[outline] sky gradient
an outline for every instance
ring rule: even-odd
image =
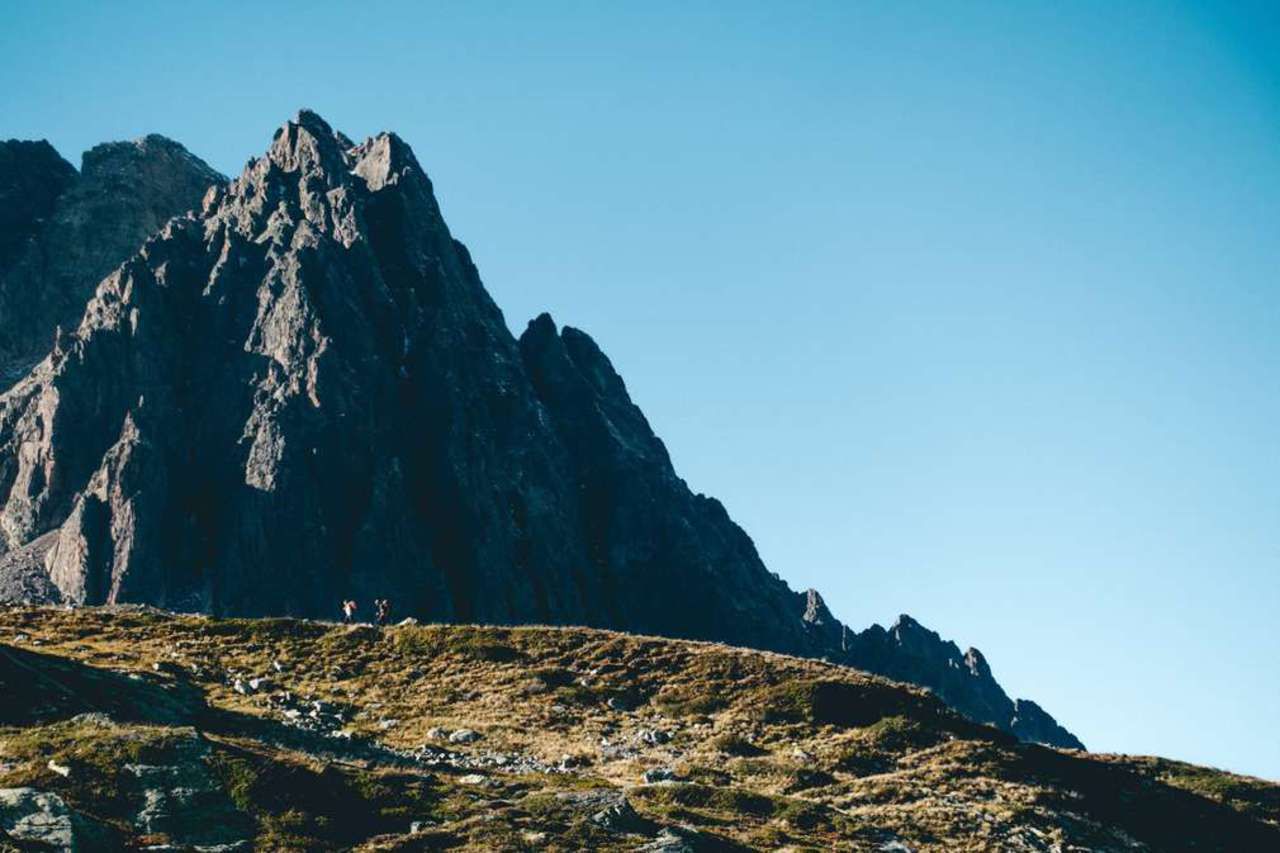
[[[797,588],[819,587],[836,616],[858,627],[907,612],[945,636],[982,649],[1010,695],[1034,698],[1095,750],[1154,753],[1280,779],[1280,82],[1280,14],[1273,3],[987,3],[616,4],[222,3],[186,13],[175,3],[10,5],[0,32],[0,137],[47,138],[72,162],[91,144],[159,131],[233,175],[301,105],[311,107],[354,138],[393,128],[412,145],[433,180],[453,233],[467,243],[514,332],[540,311],[590,332],[612,359],[692,488],[717,496],[753,537],[766,563]]]

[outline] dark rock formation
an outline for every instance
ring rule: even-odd
[[[73,327],[98,282],[131,254],[168,219],[195,207],[209,185],[226,180],[178,144],[161,136],[153,135],[134,141],[102,144],[85,153],[79,174],[46,142],[0,141],[0,364],[12,371],[15,365],[27,367],[47,351],[58,326]]]
[[[0,269],[8,268],[26,249],[27,242],[36,236],[52,213],[59,197],[76,181],[76,170],[60,157],[47,141],[0,141]]]
[[[310,112],[279,129],[269,151],[227,185],[210,188],[199,212],[171,221],[99,285],[74,332],[59,337],[51,354],[0,399],[0,526],[9,565],[31,566],[34,547],[48,548],[43,566],[63,598],[77,603],[130,602],[244,615],[332,615],[341,598],[391,597],[399,614],[456,621],[570,623],[725,642],[841,661],[930,686],[965,713],[1011,731],[1016,722],[1050,743],[1079,745],[1033,705],[1013,706],[975,653],[953,677],[950,659],[910,630],[851,635],[814,592],[797,594],[762,564],[750,539],[715,500],[689,490],[608,359],[587,335],[540,315],[516,341],[485,290],[467,250],[448,231],[425,173],[402,140],[388,133],[355,145]]]
[[[962,654],[954,642],[947,641],[904,614],[887,630],[876,624],[852,636],[847,644],[847,660],[854,666],[899,680],[928,687],[942,699],[974,720],[998,726],[1025,740],[1081,749],[1084,745],[1035,703],[1027,700],[1012,701],[995,680],[983,655],[972,647]]]

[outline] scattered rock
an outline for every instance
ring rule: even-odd
[[[636,812],[624,795],[619,794],[616,800],[591,816],[591,821],[597,825],[611,832],[625,834],[649,832],[653,824],[644,818]]]
[[[636,732],[635,739],[638,742],[649,746],[667,744],[671,739],[671,734],[667,731],[645,728]]]
[[[107,714],[100,712],[87,712],[78,714],[71,718],[71,722],[80,726],[92,726],[104,728],[116,727],[115,721]]]
[[[473,730],[467,729],[460,729],[449,735],[448,739],[449,743],[460,744],[472,743],[480,739],[481,735]]]
[[[659,784],[659,783],[676,781],[678,777],[673,769],[666,767],[660,768],[652,768],[644,772],[642,779],[645,784]]]
[[[123,767],[132,778],[141,794],[142,804],[134,819],[135,826],[146,834],[164,834],[176,846],[182,849],[240,849],[253,834],[253,820],[234,805],[205,762],[209,750],[202,741],[193,738],[178,746],[171,759],[175,763],[162,765],[128,764]]]
[[[806,768],[802,768],[791,773],[788,782],[782,791],[789,794],[834,784],[837,780],[830,774],[821,770]]]
[[[636,849],[648,853],[695,853],[699,848],[700,834],[692,830],[676,827],[664,827],[653,841]]]
[[[77,846],[75,827],[70,809],[58,795],[31,788],[0,789],[0,829],[14,839],[46,845],[58,850],[72,850]]]

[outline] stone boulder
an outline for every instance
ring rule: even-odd
[[[58,795],[31,788],[0,788],[0,828],[12,839],[46,845],[57,850],[72,851],[83,849],[77,831],[77,822],[68,806]]]

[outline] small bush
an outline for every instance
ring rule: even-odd
[[[811,830],[821,826],[830,824],[830,817],[827,809],[816,803],[800,800],[786,800],[775,816],[788,826],[802,830]]]
[[[938,731],[927,728],[917,721],[901,716],[891,716],[879,720],[865,729],[865,738],[880,749],[897,753],[902,753],[930,747],[940,742],[942,736]]]
[[[743,789],[690,783],[645,787],[636,794],[660,805],[716,812],[739,816],[769,817],[775,812],[775,804],[772,798]]]
[[[755,757],[765,754],[765,751],[740,735],[728,732],[717,736],[711,741],[712,746],[720,752],[737,757]]]
[[[558,667],[540,667],[533,670],[531,675],[534,680],[549,689],[553,689],[570,685],[575,681],[575,674],[569,670]]]
[[[568,704],[586,707],[600,704],[608,700],[608,692],[597,688],[574,683],[555,688],[554,695],[557,700]]]
[[[660,711],[668,716],[677,717],[708,715],[727,707],[727,702],[721,697],[690,688],[676,688],[664,691],[652,699],[653,703]]]
[[[496,642],[490,642],[476,638],[457,643],[451,648],[454,652],[472,661],[498,663],[510,663],[521,659],[525,656],[517,649],[511,646]]]
[[[879,684],[853,684],[839,681],[797,679],[786,681],[764,689],[756,696],[755,715],[763,723],[807,723],[848,728],[871,725],[889,714],[900,713],[905,710],[901,691]]]
[[[783,793],[792,793],[827,786],[833,784],[837,781],[832,775],[823,771],[805,768],[795,770],[789,774],[788,780]]]

